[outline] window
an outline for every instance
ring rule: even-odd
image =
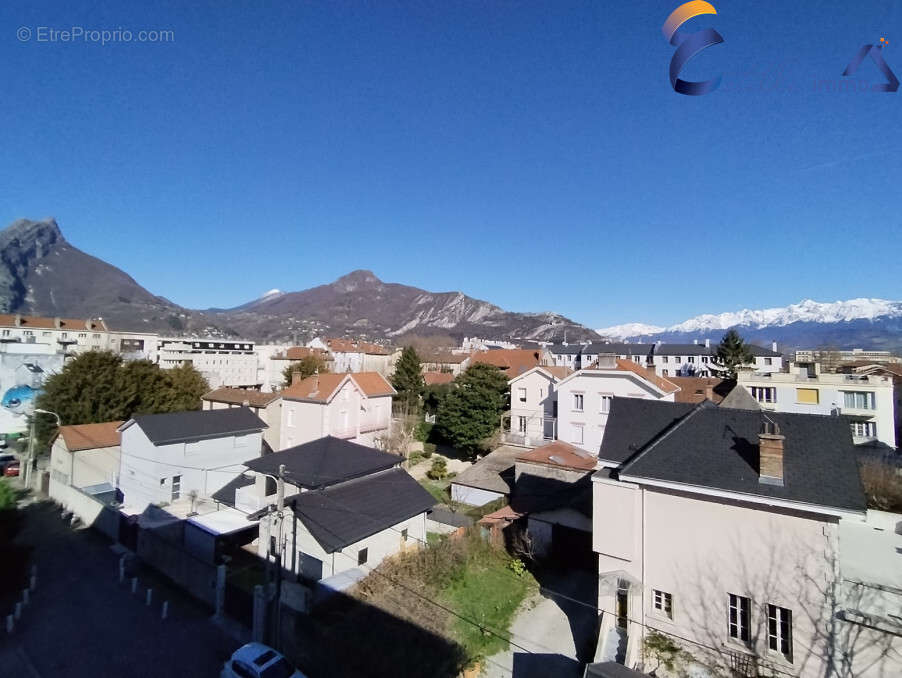
[[[4,329],[2,332],[2,336],[9,336],[10,332],[8,329]]]
[[[667,369],[662,369],[662,376],[669,376],[669,370]]]
[[[749,598],[736,595],[737,594],[729,594],[729,609],[728,632],[730,638],[746,643],[750,642],[750,614],[751,602]]]
[[[401,532],[401,538],[402,542],[407,542],[408,538],[408,528],[404,528]]]
[[[584,408],[584,394],[573,394],[573,410],[582,412]]]
[[[94,339],[100,339],[101,337],[102,336],[98,333],[96,333],[92,335],[93,340]]]
[[[764,365],[769,366],[773,365],[772,364],[772,358],[764,358]]]
[[[657,613],[670,619],[673,619],[672,602],[672,594],[658,590],[653,590],[653,605],[654,609]]]
[[[584,425],[580,424],[574,424],[572,434],[572,443],[580,445],[584,443]]]
[[[792,612],[788,609],[769,604],[767,605],[768,627],[768,646],[769,650],[779,653],[790,662],[792,662]]]
[[[527,417],[523,416],[518,416],[518,430],[520,434],[525,434],[527,430]]]
[[[845,408],[864,409],[876,409],[874,392],[843,392],[843,405]]]
[[[526,388],[518,388],[518,400],[522,403],[528,402],[527,401],[527,395]]]
[[[26,336],[33,336],[33,331],[29,330],[25,330],[23,334]]]
[[[692,364],[696,361],[695,360],[694,356],[689,356],[687,359],[688,363]]]
[[[852,434],[854,437],[865,438],[876,438],[876,423],[871,421],[856,421],[851,424]]]
[[[180,498],[181,475],[177,475],[172,477],[171,493],[171,500],[174,501]]]
[[[681,363],[681,357],[677,356],[674,356],[674,363],[679,364]]]
[[[708,363],[709,359],[708,356],[702,356],[701,358],[701,362],[704,363]]]
[[[750,388],[753,399],[754,397],[758,402],[769,403],[776,403],[776,391],[775,387],[756,387],[754,386]]]
[[[357,560],[358,562],[358,566],[366,564],[368,557],[368,548],[363,548],[358,551],[358,556]]]
[[[600,394],[600,413],[604,414],[608,414],[610,410],[610,406],[614,395],[608,394]]]
[[[85,333],[79,333],[78,336],[78,338],[86,338],[87,336],[87,334]]]
[[[818,404],[819,400],[819,394],[818,389],[806,388],[797,388],[797,402],[803,404]]]
[[[662,362],[663,364],[667,364],[668,362],[668,357],[666,356],[662,356]]]

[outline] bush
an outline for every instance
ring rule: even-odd
[[[417,425],[414,432],[414,436],[416,440],[424,443],[429,440],[433,430],[434,424],[424,421],[420,421]]]
[[[445,459],[441,457],[439,457],[433,460],[431,468],[427,473],[427,475],[430,479],[437,480],[443,480],[447,475],[447,463]]]
[[[865,460],[860,465],[860,475],[869,508],[892,512],[902,512],[902,474],[892,465],[879,460]]]
[[[427,459],[431,457],[436,450],[436,446],[434,443],[424,442],[423,448],[422,457]]]
[[[523,576],[526,570],[526,567],[523,561],[518,558],[513,558],[515,559],[510,560],[508,564],[509,569],[515,573],[519,577]]]

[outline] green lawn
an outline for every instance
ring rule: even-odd
[[[418,482],[435,498],[438,503],[447,504],[449,499],[448,489],[450,482],[448,479],[442,480],[433,480],[425,478]]]
[[[453,634],[471,659],[489,656],[507,648],[506,633],[519,606],[527,596],[539,588],[529,571],[517,576],[509,567],[507,558],[494,557],[469,565],[464,573],[442,592],[445,602],[454,610],[471,621],[495,631],[498,635],[484,632],[476,625],[458,618],[453,625]]]

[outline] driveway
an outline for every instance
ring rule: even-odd
[[[34,548],[32,562],[37,565],[37,587],[13,634],[0,640],[0,675],[21,678],[96,678],[100,676],[158,677],[165,676],[216,677],[225,659],[240,645],[210,621],[210,611],[159,580],[153,580],[154,595],[151,607],[145,605],[144,592],[152,579],[144,577],[135,596],[128,583],[118,584],[118,555],[112,551],[109,541],[89,529],[72,530],[60,518],[60,510],[48,501],[27,506],[24,528],[17,540]],[[161,621],[161,602],[169,600],[169,616]]]
[[[508,650],[487,658],[484,664],[483,676],[491,678],[545,678],[550,675],[558,678],[581,677],[583,664],[593,656],[596,630],[596,593],[597,577],[592,571],[571,570],[562,572],[537,573],[536,577],[542,587],[540,592],[524,602],[510,628],[512,645]]]

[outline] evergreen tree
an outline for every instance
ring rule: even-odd
[[[754,362],[754,357],[749,347],[735,329],[730,329],[723,337],[717,349],[712,370],[724,378],[735,379],[737,367]]]
[[[418,411],[420,407],[420,398],[424,392],[425,386],[420,359],[413,347],[409,346],[404,348],[396,365],[394,374],[392,375],[391,382],[398,394],[395,399],[405,413],[412,413]]]
[[[439,406],[436,422],[438,433],[456,448],[473,455],[484,447],[485,443],[500,427],[500,417],[507,407],[508,389],[507,378],[497,367],[477,362],[456,379],[456,387],[449,392]]]
[[[302,380],[316,373],[322,374],[330,372],[324,359],[317,354],[311,354],[306,356],[299,361],[290,363],[283,371],[283,384],[288,387],[291,383],[295,372],[299,373]]]

